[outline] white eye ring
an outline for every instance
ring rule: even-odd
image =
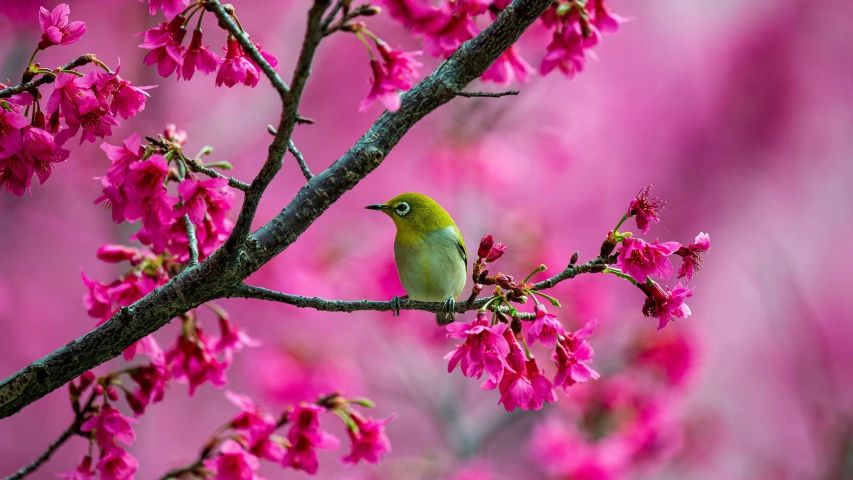
[[[407,215],[410,211],[411,209],[408,203],[404,202],[401,202],[396,206],[395,211],[399,216],[403,216]]]

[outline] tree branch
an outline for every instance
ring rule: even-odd
[[[292,305],[301,308],[312,308],[319,311],[334,312],[377,311],[394,311],[392,301],[357,300],[353,301],[335,300],[329,300],[317,297],[307,297],[279,292],[260,287],[240,284],[228,296],[233,297],[265,300]],[[541,290],[551,288],[563,281],[571,279],[580,274],[587,273],[601,273],[606,265],[615,263],[616,257],[597,258],[580,265],[570,265],[558,274],[533,285],[533,290]],[[445,311],[445,304],[441,302],[424,302],[409,300],[400,300],[399,305],[399,310],[416,310],[436,313]],[[455,313],[463,313],[481,308],[487,302],[489,298],[482,298],[472,302],[458,302],[455,307]]]
[[[188,214],[183,215],[188,241],[189,258],[188,265],[190,267],[198,266],[199,258],[198,239],[197,239],[195,227],[191,221]]]
[[[29,82],[13,86],[0,90],[0,98],[6,98],[38,87],[45,84],[54,83],[56,76],[52,74],[43,74],[42,76]],[[97,58],[94,54],[85,54],[76,58],[67,64],[60,67],[58,69],[69,70],[75,69],[92,62]]]
[[[384,112],[363,137],[338,160],[307,183],[278,215],[243,242],[228,238],[232,248],[220,248],[193,269],[187,269],[131,306],[123,308],[109,320],[89,333],[63,346],[0,382],[0,419],[9,416],[94,367],[121,354],[124,349],[165,325],[172,319],[208,301],[229,296],[238,284],[293,243],[327,208],[378,166],[408,130],[427,114],[456,97],[456,93],[484,72],[551,4],[553,0],[516,0],[499,14],[495,21],[474,38],[466,42],[434,72],[403,95],[401,108],[395,113]],[[289,138],[292,128],[280,130],[270,150],[281,153],[277,158],[278,166],[289,142],[278,139]],[[290,105],[291,118],[295,119],[296,105]]]
[[[516,90],[509,90],[511,91],[499,92],[495,93],[485,92],[468,92],[460,91],[456,93],[457,96],[466,97],[466,98],[483,97],[497,98],[505,96],[513,95],[518,95],[520,92]]]

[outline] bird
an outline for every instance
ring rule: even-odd
[[[444,310],[436,314],[436,320],[439,325],[446,325],[454,321],[455,299],[461,294],[466,282],[468,267],[468,259],[463,236],[449,213],[436,202],[427,196],[419,193],[408,192],[400,194],[383,204],[367,205],[366,209],[381,211],[391,217],[396,227],[396,235],[394,243],[394,256],[398,275],[407,295],[392,298],[392,309],[395,315],[399,315],[399,303],[402,298],[427,302],[444,302]]]

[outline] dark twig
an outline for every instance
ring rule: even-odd
[[[199,472],[204,466],[204,459],[200,459],[189,465],[171,470],[165,473],[159,480],[175,480],[180,478],[186,474]]]
[[[319,173],[303,187],[278,215],[244,241],[229,240],[239,255],[226,244],[192,269],[186,269],[165,285],[155,290],[128,307],[123,308],[108,321],[78,339],[69,342],[0,382],[0,418],[8,417],[94,367],[121,354],[124,349],[167,324],[172,319],[206,302],[231,295],[234,287],[296,241],[307,228],[344,194],[380,165],[408,130],[428,114],[456,97],[456,93],[484,73],[497,58],[519,39],[522,33],[552,4],[552,0],[515,0],[488,26],[474,38],[466,42],[434,72],[403,95],[400,109],[395,113],[385,112],[355,144],[327,169]],[[289,142],[290,131],[280,130],[270,149],[279,168]],[[287,105],[286,118],[296,119],[296,105]]]
[[[364,4],[348,12],[337,22],[333,26],[330,22],[334,20],[334,15],[330,14],[324,22],[323,29],[323,35],[327,36],[332,34],[339,30],[350,21],[360,16],[367,15],[374,15],[378,10],[373,6],[369,4]]]
[[[485,97],[496,98],[513,95],[514,96],[519,94],[520,92],[516,90],[510,90],[510,91],[491,93],[493,92],[468,92],[460,91],[456,92],[457,96],[468,98],[472,98]]]
[[[198,241],[195,227],[190,219],[188,214],[185,214],[183,218],[185,225],[188,241],[189,259],[188,264],[190,267],[197,266],[199,262],[199,254]]]
[[[259,63],[278,90],[283,104],[283,108],[275,137],[268,150],[267,159],[255,178],[245,196],[243,205],[231,234],[225,245],[225,249],[233,259],[239,256],[240,249],[250,233],[252,223],[262,196],[267,187],[281,168],[281,161],[288,149],[292,133],[299,116],[298,107],[303,90],[311,71],[311,67],[316,49],[323,37],[320,23],[324,13],[328,8],[331,0],[316,0],[309,10],[306,31],[301,50],[289,89],[285,86],[276,72],[260,54],[245,34],[239,31],[239,28],[217,0],[210,0],[213,10],[223,27],[235,36],[244,48],[251,47],[249,53],[253,60]]]
[[[32,473],[44,463],[49,460],[53,453],[70,438],[75,435],[80,433],[80,428],[85,420],[85,415],[91,406],[97,396],[92,392],[86,404],[80,410],[75,413],[75,417],[73,423],[53,442],[48,447],[41,455],[27,465],[11,475],[4,478],[3,480],[18,480],[23,478]]]
[[[301,308],[311,308],[321,311],[333,312],[378,311],[394,311],[394,304],[390,301],[357,300],[353,301],[329,300],[316,297],[308,297],[289,294],[266,289],[261,287],[239,284],[229,296],[241,298],[249,298],[265,300],[288,304]],[[538,290],[551,288],[563,281],[584,273],[601,273],[607,264],[615,263],[615,257],[604,258],[598,257],[581,265],[571,265],[558,274],[543,281],[534,284],[533,289]],[[444,302],[424,302],[409,300],[399,300],[399,310],[416,310],[430,312],[443,312],[445,308]],[[455,306],[455,313],[462,313],[481,308],[491,297],[476,300],[470,303],[466,302],[458,302]],[[522,318],[528,320],[533,318]]]
[[[230,186],[245,192],[249,190],[249,184],[241,181],[233,177],[229,177],[221,174],[214,169],[206,167],[198,162],[197,160],[186,157],[184,157],[185,162],[190,169],[195,172],[202,173],[213,178],[226,178],[228,181]]]
[[[6,98],[55,81],[55,75],[45,73],[40,77],[29,82],[13,86],[0,90],[0,98]],[[85,54],[76,58],[67,64],[60,67],[58,69],[67,70],[75,69],[92,62],[97,58],[94,54]]]
[[[343,6],[344,0],[337,0],[327,16],[322,22],[321,25],[323,31],[326,32],[336,16]]]
[[[313,174],[307,165],[301,152],[297,148],[291,139],[289,143],[288,149],[294,156],[298,162],[304,176],[309,182],[314,176]]]

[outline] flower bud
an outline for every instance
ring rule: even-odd
[[[127,391],[125,397],[128,404],[136,415],[140,415],[144,413],[145,405],[134,395]]]
[[[98,249],[96,255],[99,260],[110,263],[117,263],[123,261],[128,261],[139,255],[139,251],[137,249],[121,245],[105,244]]]
[[[499,243],[492,247],[486,258],[486,262],[493,262],[501,257],[505,253],[507,248],[505,244]]]
[[[102,385],[98,384],[100,385],[96,385],[94,389],[96,395],[100,395],[103,394],[103,390],[104,392]]]
[[[362,16],[374,16],[379,14],[383,11],[380,7],[376,6],[372,6],[363,11]]]
[[[82,390],[88,387],[96,378],[95,373],[90,370],[83,373],[80,378],[80,389]]]
[[[610,255],[616,247],[617,243],[614,233],[610,231],[601,246],[599,256],[606,257]]]
[[[486,258],[489,254],[494,244],[494,241],[492,235],[485,235],[482,239],[479,246],[477,254],[479,258]]]
[[[478,311],[477,314],[476,318],[476,322],[488,325],[490,323],[488,313],[487,311]]]
[[[112,386],[108,386],[106,389],[107,395],[109,399],[113,401],[117,401],[119,397],[116,388]]]

